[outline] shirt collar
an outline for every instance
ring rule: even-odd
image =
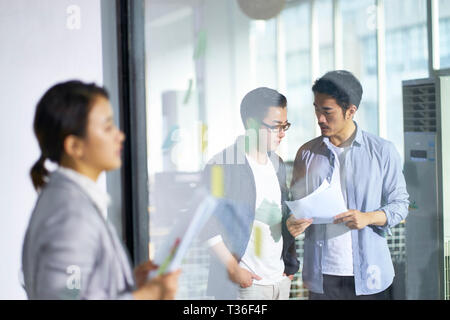
[[[98,209],[102,214],[105,219],[107,218],[107,209],[109,205],[111,200],[109,195],[100,188],[99,185],[87,177],[69,168],[59,166],[57,171],[74,182],[82,188],[93,202]]]
[[[364,142],[362,132],[358,125],[355,121],[353,121],[355,125],[356,129],[356,134],[354,139],[351,144],[351,146],[358,145],[364,145]],[[329,145],[332,143],[329,141],[329,137],[323,136],[322,140],[322,144],[323,143],[329,147]]]
[[[354,141],[352,142],[352,146],[355,142],[358,143],[360,145],[364,145],[364,141],[363,138],[362,131],[359,127],[357,123],[354,121],[353,121],[356,127],[356,133]]]

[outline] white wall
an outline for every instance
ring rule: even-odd
[[[0,0],[0,153],[0,299],[24,299],[26,296],[18,281],[21,262],[21,249],[24,235],[30,214],[33,208],[36,196],[29,177],[29,169],[40,154],[32,129],[32,122],[37,101],[49,87],[59,81],[76,78],[102,84],[102,52],[100,0],[14,0]]]

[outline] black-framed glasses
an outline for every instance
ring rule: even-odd
[[[274,125],[272,126],[265,123],[261,121],[261,125],[262,124],[270,130],[270,131],[275,132],[287,131],[290,128],[291,124],[292,123],[287,122],[283,125]]]

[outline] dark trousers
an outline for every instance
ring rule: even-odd
[[[327,275],[323,274],[323,285],[324,293],[322,294],[316,293],[309,291],[309,299],[312,300],[389,300],[388,290],[383,291],[379,293],[371,295],[355,295],[355,282],[353,276],[339,276]]]

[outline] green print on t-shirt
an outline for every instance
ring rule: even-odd
[[[279,241],[281,237],[281,229],[279,226],[282,220],[281,210],[276,202],[270,202],[265,198],[260,205],[256,210],[255,215],[255,220],[257,220],[268,225],[271,231],[271,235],[275,242]]]

